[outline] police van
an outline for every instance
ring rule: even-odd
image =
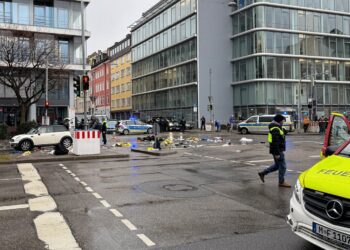
[[[321,161],[301,174],[297,180],[293,194],[290,201],[290,210],[287,218],[287,222],[291,227],[294,233],[308,241],[324,249],[350,249],[350,133],[350,126],[349,122],[344,115],[333,113],[329,121],[321,154]]]
[[[252,116],[250,117],[246,120],[245,121],[238,124],[238,131],[243,134],[252,133],[268,133],[269,131],[268,127],[271,122],[272,122],[275,115],[255,115],[257,116]],[[284,128],[289,132],[293,132],[295,129],[290,115],[283,115],[286,119],[286,120],[283,125],[283,129]]]

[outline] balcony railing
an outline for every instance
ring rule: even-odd
[[[18,24],[35,26],[44,27],[66,29],[72,29],[76,30],[81,29],[81,16],[80,9],[75,10],[52,7],[39,6],[35,5],[32,9],[28,4],[23,4],[0,1],[0,23]]]

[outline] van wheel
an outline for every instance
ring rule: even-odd
[[[125,135],[129,135],[129,130],[124,130],[123,133]]]
[[[245,135],[246,134],[248,134],[248,129],[244,128],[242,128],[241,131],[241,133]]]
[[[147,129],[147,134],[152,134],[153,132],[152,128],[148,128],[150,129]]]

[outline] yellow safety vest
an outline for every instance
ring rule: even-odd
[[[272,143],[272,136],[271,132],[275,129],[279,130],[280,135],[283,137],[284,137],[284,133],[283,130],[278,127],[275,127],[271,128],[268,134],[268,142],[271,143]]]

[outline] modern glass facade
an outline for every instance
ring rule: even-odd
[[[197,115],[194,111],[194,107],[197,107],[198,100],[197,95],[197,84],[198,80],[197,73],[197,27],[196,0],[179,0],[171,3],[147,15],[137,24],[132,29],[132,58],[133,62],[132,66],[133,78],[132,82],[133,96],[133,108],[134,112],[139,114],[141,119],[148,119],[154,116],[159,116],[181,118],[182,116],[188,121],[197,121]]]
[[[349,0],[275,0],[265,1],[239,0],[232,14],[233,32],[232,40],[233,46],[233,90],[234,112],[237,117],[245,118],[250,115],[264,113],[274,113],[280,111],[297,112],[299,85],[301,80],[301,94],[300,99],[303,114],[309,114],[307,106],[309,98],[313,98],[317,101],[316,115],[328,115],[332,111],[346,112],[350,103],[350,25]]]

